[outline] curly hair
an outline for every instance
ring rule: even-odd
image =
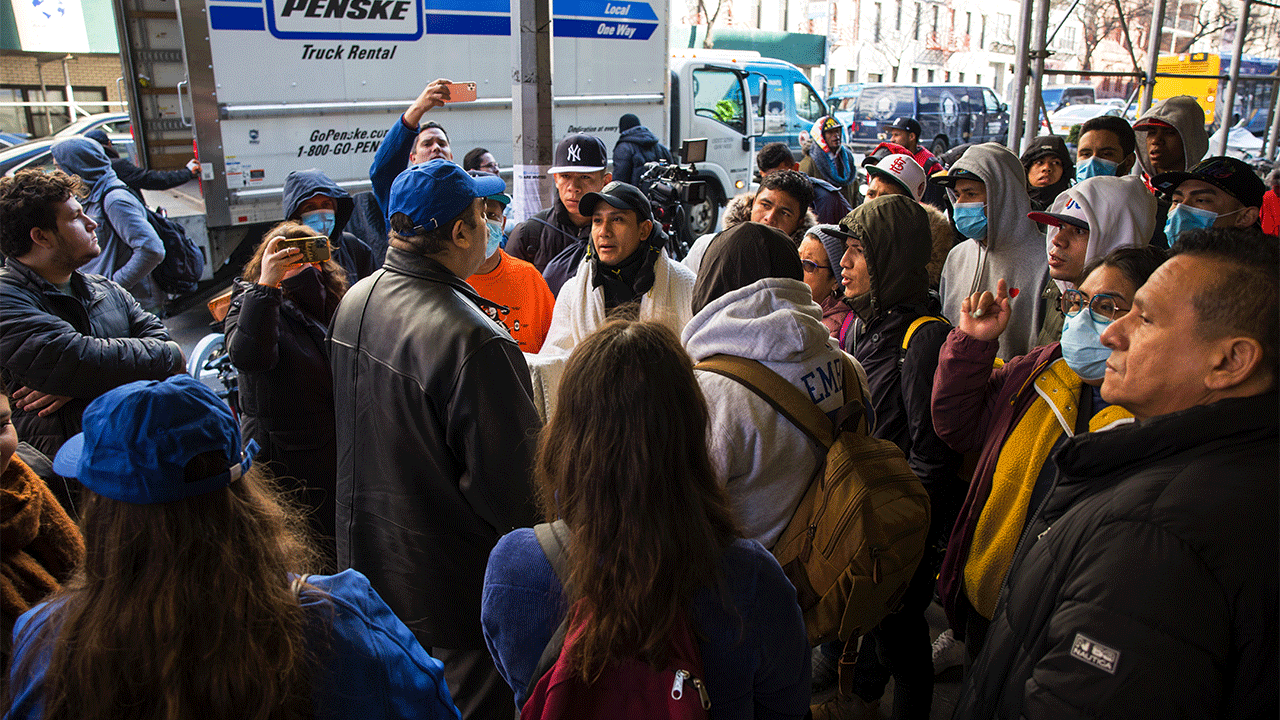
[[[57,206],[79,193],[81,187],[79,178],[57,171],[47,174],[37,170],[24,170],[9,178],[0,179],[0,234],[0,253],[7,257],[20,257],[28,253],[32,248],[31,229],[57,230]]]

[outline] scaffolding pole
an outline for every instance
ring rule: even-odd
[[[1226,88],[1224,103],[1222,107],[1221,136],[1219,140],[1216,155],[1221,156],[1226,154],[1229,132],[1234,123],[1234,102],[1236,94],[1236,87],[1240,74],[1240,68],[1248,22],[1251,0],[1240,0],[1235,36],[1233,45],[1230,78]]]
[[[1025,126],[1022,142],[1016,152],[1020,154],[1030,147],[1038,133],[1042,96],[1043,79],[1045,68],[1045,61],[1048,55],[1047,46],[1048,23],[1051,0],[1038,0],[1035,15],[1034,28],[1032,37],[1037,47],[1032,55],[1032,63],[1030,95],[1027,99],[1027,115],[1028,121]]]
[[[1019,146],[1023,123],[1026,118],[1025,111],[1026,104],[1025,100],[1028,72],[1029,52],[1034,0],[1022,0],[1018,39],[1015,60],[1015,75],[1012,96],[1009,105],[1013,112],[1010,122],[1006,145],[1011,149]]]
[[[1162,35],[1162,28],[1165,15],[1165,0],[1156,0],[1153,4],[1153,12],[1151,28],[1149,35],[1146,77],[1143,82],[1144,87],[1138,112],[1140,116],[1150,109],[1152,103]]]

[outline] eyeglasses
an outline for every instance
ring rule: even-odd
[[[1091,298],[1078,290],[1068,289],[1063,292],[1060,302],[1059,309],[1067,317],[1075,317],[1085,306],[1089,308],[1093,321],[1097,323],[1108,324],[1128,313],[1129,309],[1120,307],[1117,301],[1122,299],[1110,294],[1102,293],[1096,294]]]
[[[830,270],[830,266],[826,265],[819,265],[807,259],[801,259],[801,264],[804,270],[811,273],[815,272],[820,269]]]

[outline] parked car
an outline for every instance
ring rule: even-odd
[[[48,173],[54,169],[52,154],[52,146],[67,138],[55,136],[35,140],[5,149],[0,151],[0,176],[11,176],[22,170],[29,169],[38,169]],[[126,157],[136,164],[137,161],[133,137],[129,133],[108,133],[113,144],[122,157]]]
[[[9,132],[0,132],[0,149],[6,148],[21,144],[30,140],[30,136],[26,134],[13,133]]]
[[[1047,113],[1051,114],[1064,108],[1073,105],[1093,104],[1097,103],[1094,87],[1086,84],[1074,85],[1046,86],[1042,88],[1041,93],[1042,100]]]
[[[1049,115],[1049,128],[1052,133],[1066,137],[1070,135],[1073,126],[1080,125],[1093,118],[1106,115],[1120,117],[1122,112],[1119,108],[1106,104],[1081,104],[1069,106]]]
[[[54,133],[52,137],[61,138],[82,135],[91,130],[100,128],[107,132],[109,136],[117,134],[130,134],[130,123],[129,114],[122,112],[109,112],[90,115],[78,119]]]
[[[1007,136],[1009,122],[1008,107],[991,89],[982,86],[933,84],[922,85],[865,83],[846,104],[851,106],[853,116],[848,125],[851,148],[856,152],[869,152],[880,142],[887,139],[883,126],[902,116],[915,118],[922,126],[921,144],[927,146],[937,156],[954,146],[967,143],[1004,142]]]

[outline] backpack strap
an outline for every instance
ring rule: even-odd
[[[904,335],[898,360],[899,370],[904,365],[909,343],[911,339],[919,328],[924,325],[931,322],[948,322],[945,318],[938,316],[919,316],[909,326]]]
[[[534,526],[535,535],[555,574],[567,592],[566,578],[567,570],[566,547],[569,533],[564,520],[558,520],[553,523],[542,523]],[[554,666],[560,655],[567,635],[569,624],[569,612],[565,616],[549,640],[526,687],[530,689]]]
[[[725,376],[735,380],[756,394],[823,448],[828,450],[833,443],[838,430],[851,418],[862,418],[864,414],[857,372],[846,355],[843,359],[846,404],[839,410],[836,424],[832,422],[821,409],[792,384],[759,362],[748,358],[720,354],[709,357],[698,363],[694,368]],[[850,393],[848,387],[851,380],[859,385],[859,392]]]

